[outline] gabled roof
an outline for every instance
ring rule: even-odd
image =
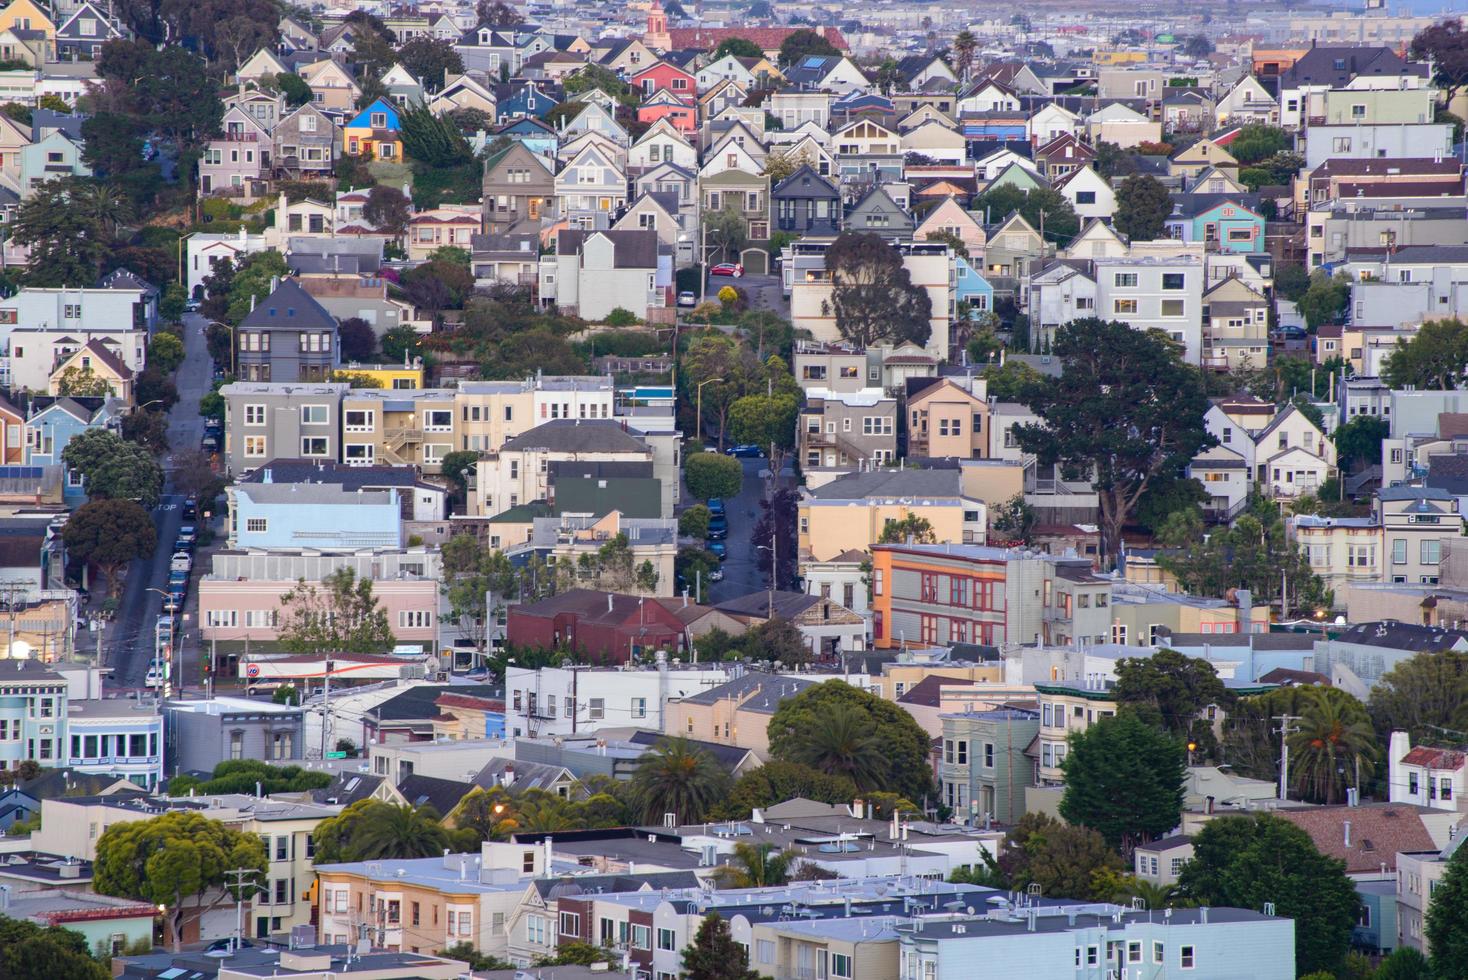
[[[648,453],[646,444],[623,428],[622,424],[611,419],[601,420],[558,419],[546,422],[507,440],[500,449],[501,453],[533,449],[555,452],[595,452]],[[619,234],[602,232],[590,234]]]
[[[90,356],[103,365],[116,377],[120,380],[130,380],[133,376],[133,372],[109,349],[99,341],[94,339],[89,341],[82,347],[64,359],[61,363],[66,364],[79,360],[84,355]]]
[[[797,197],[801,198],[821,196],[832,197],[839,196],[839,190],[833,183],[820,175],[807,164],[802,164],[788,177],[775,186],[771,191],[771,197]]]
[[[563,229],[558,233],[557,244],[558,254],[567,255],[579,253],[584,249],[585,243],[598,235],[610,241],[614,248],[614,267],[619,268],[643,269],[657,267],[658,239],[654,231],[637,229],[601,231],[588,231],[576,229]]]
[[[241,329],[300,330],[335,330],[338,321],[292,277],[280,282],[274,291],[256,306],[240,324]]]
[[[450,813],[474,786],[470,783],[439,778],[413,773],[396,782],[395,787],[411,807],[430,806],[442,817]]]

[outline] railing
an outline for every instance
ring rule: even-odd
[[[423,430],[411,427],[390,428],[385,432],[384,446],[392,451],[396,451],[409,444],[422,443],[424,435]]]
[[[226,132],[215,138],[216,140],[228,142],[258,142],[259,138],[258,134],[251,132]]]

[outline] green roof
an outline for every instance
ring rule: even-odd
[[[554,516],[554,512],[548,503],[541,499],[512,507],[489,518],[489,523],[511,523],[520,524],[531,523],[534,518]]]

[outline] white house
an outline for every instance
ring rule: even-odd
[[[1411,746],[1410,734],[1403,731],[1393,731],[1389,741],[1389,801],[1454,812],[1461,812],[1465,781],[1465,765],[1468,761],[1468,750]]]
[[[1099,175],[1088,164],[1065,175],[1056,182],[1053,188],[1070,201],[1078,217],[1085,218],[1110,219],[1116,211],[1116,195],[1110,183]]]
[[[667,292],[672,283],[672,255],[660,249],[656,230],[639,230],[609,231],[562,230],[558,237],[556,255],[542,256],[539,273],[539,296],[542,302],[587,320],[602,320],[619,307],[645,318],[651,310],[669,306]]]
[[[271,246],[265,234],[248,234],[242,227],[237,234],[194,233],[185,239],[186,283],[189,296],[194,299],[203,299],[204,280],[212,274],[214,265],[227,258],[237,265],[247,255],[268,250]]]
[[[567,736],[577,732],[592,732],[600,728],[640,728],[663,731],[665,701],[687,698],[727,682],[732,678],[724,664],[712,664],[703,666],[671,666],[667,669],[535,668],[508,666],[505,681],[506,735],[523,736],[532,730],[530,714],[532,704],[536,710],[533,727],[536,737]]]

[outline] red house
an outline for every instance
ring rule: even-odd
[[[650,96],[655,92],[666,90],[682,98],[691,100],[696,94],[696,77],[675,65],[659,61],[638,72],[631,77],[630,84],[643,93],[644,97]]]
[[[564,646],[579,652],[588,659],[611,663],[624,663],[635,655],[647,655],[659,649],[674,652],[683,649],[685,632],[682,621],[655,599],[623,594],[577,589],[533,603],[509,606],[505,636],[510,645],[549,649]]]
[[[686,100],[665,89],[660,89],[650,96],[637,108],[637,120],[649,126],[661,119],[667,119],[670,124],[682,134],[691,135],[697,131],[697,107],[691,100]]]

